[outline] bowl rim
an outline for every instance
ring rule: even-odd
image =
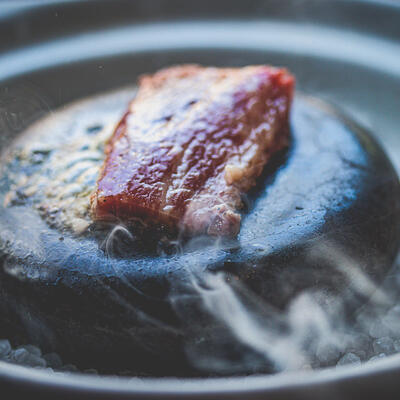
[[[117,395],[117,398],[122,398],[127,395],[133,399],[148,395],[156,396],[161,399],[168,398],[172,395],[182,397],[194,395],[204,395],[216,398],[221,395],[239,396],[257,394],[272,394],[284,388],[287,392],[307,390],[311,392],[323,386],[331,387],[356,381],[363,384],[373,376],[378,378],[388,373],[395,375],[400,373],[400,354],[395,354],[380,360],[369,362],[356,366],[352,365],[315,370],[291,371],[270,375],[262,375],[242,377],[204,378],[148,378],[101,376],[77,373],[50,373],[45,370],[38,370],[0,361],[0,383],[4,378],[17,385],[25,385],[33,388],[38,386],[56,391],[60,389],[69,392],[87,392],[105,395]]]

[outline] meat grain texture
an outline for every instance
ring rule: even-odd
[[[91,199],[92,219],[99,221],[121,221],[125,223],[139,218],[153,224],[162,224],[182,231],[189,235],[205,234],[219,236],[234,236],[239,232],[241,216],[238,211],[242,207],[241,195],[253,186],[265,165],[272,155],[287,146],[289,137],[288,120],[294,87],[294,78],[286,70],[267,66],[251,66],[240,68],[216,68],[193,65],[185,65],[168,68],[141,78],[137,95],[116,128],[105,149],[106,158],[97,183],[97,188]]]

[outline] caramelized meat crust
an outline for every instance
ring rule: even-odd
[[[270,157],[288,144],[288,116],[294,88],[294,79],[286,70],[265,66],[250,66],[242,68],[215,68],[192,65],[185,65],[165,69],[141,78],[137,95],[116,128],[105,149],[106,158],[98,180],[98,186],[91,199],[92,216],[94,220],[120,221],[128,222],[139,218],[157,224],[163,224],[182,230],[188,235],[205,234],[220,236],[235,236],[240,228],[241,195],[252,187]]]

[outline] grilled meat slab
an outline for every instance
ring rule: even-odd
[[[249,190],[254,184],[270,157],[288,144],[288,116],[294,88],[294,79],[286,70],[265,66],[250,66],[242,68],[215,68],[192,65],[184,65],[168,68],[141,78],[137,95],[116,128],[105,149],[106,157],[98,182],[98,187],[91,199],[92,216],[94,220],[119,221],[128,222],[139,218],[155,224],[163,224],[182,230],[188,235],[205,234],[220,236],[235,236],[240,228],[241,194]]]

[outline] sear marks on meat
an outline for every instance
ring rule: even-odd
[[[242,68],[215,68],[192,65],[185,65],[168,68],[141,78],[138,93],[115,130],[105,149],[106,157],[98,182],[98,187],[91,199],[92,219],[100,221],[129,221],[139,219],[156,224],[163,224],[182,230],[189,235],[206,234],[220,236],[235,236],[240,228],[241,195],[252,187],[270,157],[288,144],[288,116],[294,88],[294,78],[286,70],[265,66],[250,66]]]

